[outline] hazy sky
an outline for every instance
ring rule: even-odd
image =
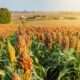
[[[35,11],[33,10],[38,11],[67,11],[65,10],[70,11],[80,11],[80,0],[0,0],[0,7],[6,7],[10,9],[11,10],[25,10],[32,11],[30,10]]]

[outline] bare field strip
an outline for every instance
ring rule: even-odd
[[[24,24],[28,25],[33,26],[31,25],[36,26],[50,26],[48,27],[52,26],[53,27],[58,26],[62,26],[75,27],[79,27],[80,25],[80,20],[49,20],[37,21],[33,20],[35,21],[28,21]]]

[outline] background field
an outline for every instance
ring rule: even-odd
[[[27,27],[45,27],[45,30],[47,26],[49,28],[50,27],[54,27],[52,28],[57,27],[61,27],[76,28],[74,27],[79,28],[80,28],[80,13],[78,12],[12,12],[12,20],[10,24],[0,24],[0,35],[3,36],[9,35],[10,33],[16,31],[19,26],[21,26],[25,27],[23,26]],[[20,21],[20,17],[25,17],[21,20]],[[22,25],[22,20],[24,24],[25,25]]]
[[[72,80],[72,79],[76,80],[80,80],[80,13],[61,13],[59,12],[55,13],[45,12],[47,13],[35,12],[13,12],[12,15],[12,19],[11,23],[7,24],[0,24],[0,57],[1,55],[0,59],[2,68],[0,67],[3,72],[5,75],[5,76],[1,76],[3,77],[3,80],[53,80],[53,79],[58,80]],[[8,75],[7,76],[6,74],[11,73],[8,77],[12,79],[6,79]],[[70,73],[69,74],[69,75],[66,74]],[[7,67],[8,65],[8,69]],[[4,66],[4,70],[3,68]],[[7,72],[6,70],[7,68]],[[52,79],[50,79],[51,77]],[[75,53],[77,54],[74,54]],[[6,63],[8,64],[5,64]],[[72,75],[73,74],[75,75]],[[0,79],[1,80],[2,78]],[[59,78],[61,79],[58,79]]]

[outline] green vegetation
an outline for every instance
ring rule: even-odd
[[[32,43],[32,57],[34,66],[33,67],[34,69],[33,70],[34,74],[32,75],[36,76],[32,78],[36,78],[32,80],[80,80],[80,55],[76,53],[74,49],[72,49],[72,48],[65,51],[63,50],[61,46],[56,43],[54,43],[51,49],[48,49],[45,45],[44,43],[40,42],[36,39],[34,39]]]
[[[0,22],[1,24],[10,23],[11,19],[11,15],[10,11],[6,8],[0,8]]]
[[[49,48],[43,43],[36,38],[34,37],[32,40],[32,44],[30,49],[31,51],[30,55],[31,55],[33,61],[32,76],[32,80],[80,80],[80,54],[77,54],[75,50],[72,48],[68,49],[64,51],[62,47],[58,44],[57,43],[53,43],[52,48]],[[19,56],[18,53],[17,49],[15,49],[17,39],[15,34],[11,36],[6,39],[0,39],[0,80],[15,80],[11,78],[15,78],[12,76],[14,72],[18,74],[16,75],[19,75],[15,77],[18,77],[19,76],[22,80],[22,78],[21,78],[24,73],[23,69],[21,68],[20,64],[17,64],[19,63],[14,60],[16,59],[18,61]],[[10,53],[8,52],[9,50],[10,52]],[[23,80],[25,80],[24,78]]]

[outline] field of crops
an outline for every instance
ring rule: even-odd
[[[11,24],[6,24],[4,25],[0,24],[1,28],[0,26],[0,80],[80,80],[80,29],[79,25],[80,25],[79,21],[61,21],[57,20],[59,21],[32,21],[32,22],[30,21],[23,24],[19,24],[15,25]]]

